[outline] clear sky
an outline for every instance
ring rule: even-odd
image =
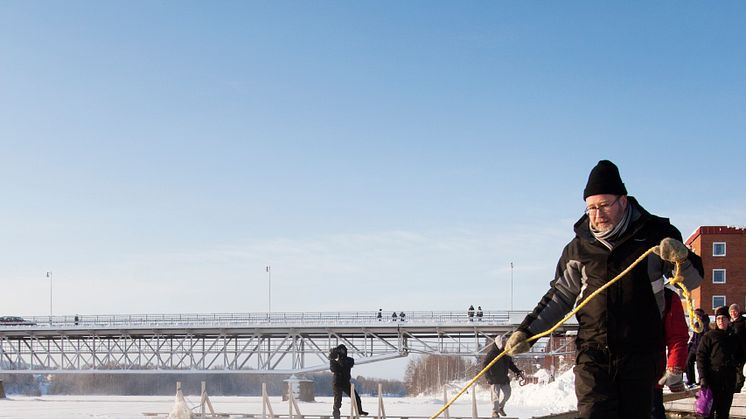
[[[267,264],[272,266],[272,311],[401,310],[464,310],[470,303],[489,310],[510,309],[510,262],[514,263],[514,309],[531,309],[545,292],[564,244],[572,238],[571,226],[583,211],[582,191],[589,171],[600,158],[617,162],[628,190],[652,213],[669,217],[686,238],[699,225],[746,225],[746,2],[634,1],[615,2],[257,1],[0,1],[0,286],[0,315],[49,315],[49,282],[44,272],[53,271],[54,314],[225,312],[267,311],[269,303]]]

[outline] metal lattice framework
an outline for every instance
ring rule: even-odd
[[[526,312],[488,312],[478,319],[469,319],[463,313],[441,312],[413,312],[408,314],[405,321],[377,317],[375,312],[351,313],[280,313],[107,316],[62,317],[29,319],[34,325],[0,326],[0,372],[17,374],[34,373],[222,373],[273,373],[284,374],[328,370],[327,354],[331,348],[343,342],[359,364],[406,356],[411,353],[434,354],[457,356],[476,356],[496,336],[513,329]],[[534,349],[547,356],[545,345],[538,344]],[[558,333],[575,328],[572,324]]]

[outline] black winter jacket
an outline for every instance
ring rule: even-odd
[[[737,319],[732,321],[732,325],[733,329],[741,344],[746,354],[746,320],[741,314]]]
[[[696,359],[699,376],[704,379],[705,385],[718,387],[722,387],[723,384],[735,385],[736,370],[744,358],[744,354],[742,346],[732,327],[723,330],[715,329],[708,331],[702,338],[698,347]],[[730,383],[721,383],[716,381],[725,379]]]
[[[333,373],[333,385],[338,386],[349,387],[351,379],[351,370],[354,365],[354,359],[347,356],[341,356],[330,360],[330,369]]]
[[[516,374],[521,374],[522,372],[515,364],[510,356],[506,354],[491,367],[485,374],[485,378],[489,384],[507,384],[511,381],[508,375],[508,368]],[[490,362],[502,352],[502,350],[498,348],[493,344],[491,349],[485,357],[483,364],[483,368],[487,366]]]
[[[557,265],[555,279],[551,282],[549,290],[530,314],[523,321],[519,328],[531,336],[547,330],[589,295],[625,269],[650,248],[659,244],[662,239],[668,237],[681,240],[681,233],[666,219],[652,215],[639,205],[633,197],[627,198],[633,212],[629,227],[615,242],[612,251],[596,239],[590,229],[588,216],[584,214],[574,226],[576,236],[564,249]],[[579,349],[586,347],[605,348],[612,353],[645,354],[655,357],[664,347],[662,317],[665,308],[664,291],[664,276],[672,277],[673,264],[664,261],[654,254],[650,254],[626,276],[597,296],[578,312],[576,316],[579,326],[576,344]],[[703,273],[701,259],[690,251],[687,260],[682,267],[685,285],[691,290],[700,285]]]

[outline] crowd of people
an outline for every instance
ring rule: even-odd
[[[728,418],[734,392],[740,392],[744,384],[743,368],[746,357],[746,322],[737,304],[716,308],[714,326],[709,326],[709,316],[701,308],[695,312],[704,328],[690,336],[681,301],[674,289],[666,280],[673,277],[677,265],[683,283],[690,291],[700,286],[704,272],[701,259],[682,243],[682,235],[667,219],[651,214],[634,197],[629,196],[616,164],[603,159],[591,170],[583,194],[586,211],[574,225],[574,236],[563,249],[548,291],[508,339],[497,338],[484,360],[484,368],[501,353],[507,354],[495,362],[485,374],[493,392],[493,417],[505,416],[505,404],[510,396],[509,369],[522,378],[524,373],[517,368],[511,357],[529,350],[535,341],[533,337],[549,329],[576,307],[578,327],[576,339],[575,390],[579,417],[587,419],[665,419],[662,401],[663,385],[676,393],[698,384],[704,390],[712,393],[713,404],[708,419]],[[482,307],[470,305],[467,311],[468,321],[481,321],[483,314]],[[606,288],[608,282],[629,267],[626,276]],[[335,386],[335,418],[338,418],[337,391]],[[393,312],[392,321],[405,316]],[[333,359],[332,372],[338,369]]]

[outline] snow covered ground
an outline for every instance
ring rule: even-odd
[[[144,418],[146,413],[168,414],[174,406],[176,396],[54,396],[32,397],[8,395],[8,399],[0,400],[0,418],[67,419],[93,418],[100,419],[119,419]],[[546,384],[531,384],[521,387],[513,381],[513,394],[505,409],[510,417],[528,418],[575,409],[576,400],[574,393],[572,371],[558,377],[556,381]],[[443,405],[443,394],[439,395],[384,399],[384,407],[387,415],[431,416]],[[262,412],[261,397],[238,397],[216,396],[209,398],[217,412],[238,414]],[[298,402],[302,414],[331,414],[332,397],[317,397],[315,402]],[[471,392],[462,395],[450,408],[450,413],[454,415],[471,416]],[[476,394],[479,416],[489,416],[491,412],[490,393],[485,387],[479,387]],[[270,397],[275,414],[288,414],[290,406],[279,397]],[[377,414],[377,397],[363,397],[363,406],[372,416]],[[200,398],[196,395],[189,395],[184,397],[190,407],[197,409]],[[349,398],[344,398],[342,409],[343,414],[350,411]],[[449,389],[449,398],[453,396],[462,388],[454,386]]]

